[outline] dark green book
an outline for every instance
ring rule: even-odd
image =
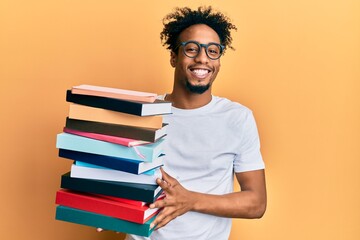
[[[149,220],[143,224],[136,223],[127,221],[117,218],[107,216],[77,209],[72,208],[63,206],[57,206],[56,211],[56,215],[55,219],[78,224],[115,231],[125,233],[148,237],[152,232],[154,230],[150,228],[150,225],[154,220],[156,216],[153,217]]]
[[[70,172],[69,172],[62,175],[61,180],[61,188],[73,190],[88,193],[99,194],[130,199],[135,200],[146,202],[154,202],[162,192],[161,186],[157,185],[145,184],[131,183],[112,181],[96,180],[90,179],[76,178],[70,177]]]

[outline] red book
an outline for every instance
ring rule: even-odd
[[[104,198],[110,199],[114,201],[121,202],[127,204],[136,206],[140,207],[149,204],[149,203],[142,201],[135,200],[123,198],[111,196],[98,194],[94,194],[97,196]],[[164,198],[165,196],[165,194],[163,192],[156,200],[156,201]]]
[[[64,189],[59,189],[56,194],[56,204],[99,214],[121,219],[128,221],[137,223],[142,224],[144,223],[159,212],[159,209],[151,209],[147,206],[138,206],[127,204],[107,198],[103,198],[101,197],[88,194],[75,192]]]

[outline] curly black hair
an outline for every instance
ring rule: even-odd
[[[162,32],[160,34],[160,38],[163,44],[167,49],[175,52],[176,48],[178,45],[178,38],[181,32],[187,28],[193,25],[198,24],[204,24],[212,28],[218,35],[220,39],[220,43],[225,46],[224,50],[228,47],[234,50],[234,49],[231,45],[232,39],[231,34],[231,30],[237,30],[236,26],[232,24],[230,19],[222,13],[218,12],[214,12],[211,6],[206,7],[202,6],[196,10],[192,10],[188,7],[180,8],[175,8],[174,12],[169,14],[164,17],[163,22],[164,27]]]

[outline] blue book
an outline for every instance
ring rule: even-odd
[[[163,150],[164,139],[160,139],[156,142],[151,144],[142,145],[134,147],[128,147],[113,143],[97,140],[76,135],[72,134],[65,133],[61,133],[57,135],[56,147],[58,148],[76,151],[109,156],[151,162],[161,154]]]
[[[55,219],[58,220],[74,223],[109,230],[142,236],[146,236],[147,237],[151,235],[153,228],[151,230],[150,225],[154,220],[156,216],[153,217],[149,220],[143,224],[136,223],[104,215],[90,212],[68,207],[62,206],[57,206]]]
[[[78,166],[93,168],[105,169],[109,170],[113,170],[123,172],[127,172],[125,171],[116,170],[114,169],[98,165],[85,162],[81,161],[75,161],[74,164]],[[152,176],[156,174],[158,172],[159,168],[155,168],[157,169],[152,169],[144,172],[140,174],[142,174],[146,175],[150,175]],[[135,174],[138,175],[140,175],[139,174]],[[133,173],[132,175],[134,175]]]
[[[142,161],[123,158],[107,156],[103,155],[75,151],[63,149],[59,149],[59,156],[70,160],[79,161],[88,163],[109,168],[117,170],[136,174],[147,173],[153,169],[157,168],[163,165],[164,157],[166,155],[162,154],[151,161],[153,162],[146,162]]]

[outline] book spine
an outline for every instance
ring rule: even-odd
[[[128,147],[134,146],[141,145],[149,144],[151,142],[148,142],[137,140],[126,138],[113,136],[101,134],[94,133],[81,131],[65,128],[64,126],[63,131],[66,133],[77,135],[84,137],[113,143],[121,145]]]
[[[72,90],[67,90],[66,97],[66,101],[97,108],[101,108],[114,111],[130,114],[140,116],[142,116],[142,111],[143,103],[139,103],[135,102],[112,98],[110,98],[99,96],[84,95],[78,94],[74,94],[70,91]]]
[[[162,191],[161,188],[155,185],[145,187],[140,184],[126,184],[117,182],[86,179],[76,178],[71,178],[69,173],[62,175],[61,180],[61,188],[82,192],[106,195],[134,200],[142,201],[147,202],[154,202],[156,198],[160,195]]]
[[[142,207],[138,207],[114,201],[109,199],[88,195],[72,192],[63,189],[56,192],[56,204],[91,212],[122,219],[125,220],[142,224],[144,223],[159,210],[157,209],[151,209],[146,206]],[[149,212],[147,217],[144,213]]]
[[[160,128],[162,127],[163,119],[163,115],[149,116],[138,116],[124,113],[105,109],[92,107],[78,104],[72,103],[69,108],[69,115],[68,113],[69,118],[83,120],[101,122],[106,123],[119,124],[137,127]]]
[[[129,138],[147,141],[151,142],[155,142],[159,138],[156,138],[156,133],[157,129],[146,128],[136,127],[124,125],[104,123],[92,121],[87,121],[67,118],[66,119],[66,128],[82,131],[90,132],[107,135],[114,136]]]
[[[57,206],[55,219],[79,224],[99,228],[120,232],[138,235],[143,236],[149,237],[153,230],[154,229],[150,229],[150,225],[155,218],[155,217],[151,218],[150,220],[143,224],[134,223],[129,221],[124,220],[103,215],[81,210],[67,207],[65,206]]]
[[[137,174],[141,173],[139,169],[139,165],[143,162],[142,161],[132,160],[120,158],[111,157],[103,155],[92,154],[84,152],[80,152],[63,149],[59,149],[59,157],[61,157],[77,161],[81,161],[97,165],[114,169],[121,171],[125,171],[131,173]]]
[[[56,147],[59,148],[76,151],[85,152],[115,157],[120,157],[124,158],[150,162],[154,159],[158,157],[162,152],[162,144],[165,139],[160,139],[158,142],[150,144],[140,146],[136,146],[136,150],[134,147],[127,147],[120,145],[116,144],[88,138],[65,133],[61,133],[57,135]]]

